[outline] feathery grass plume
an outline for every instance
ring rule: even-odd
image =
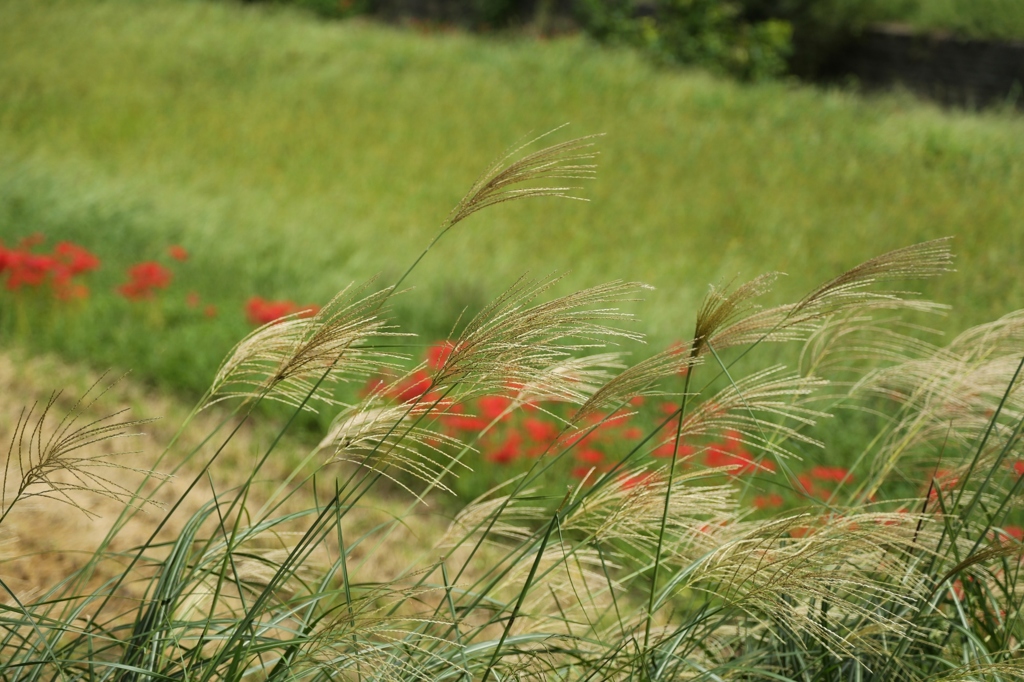
[[[582,403],[596,387],[596,380],[605,378],[605,369],[618,365],[614,356],[606,353],[578,359],[571,352],[602,344],[607,337],[640,340],[641,334],[610,326],[606,322],[632,319],[615,305],[632,300],[641,284],[614,282],[551,300],[530,305],[559,280],[537,282],[522,278],[467,323],[461,334],[447,345],[450,350],[432,376],[424,381],[410,401],[397,406],[389,405],[388,395],[402,394],[402,386],[428,368],[424,363],[374,390],[362,403],[340,413],[319,446],[348,461],[372,462],[371,467],[383,473],[391,464],[428,482],[435,480],[442,471],[432,460],[421,453],[423,449],[442,455],[442,461],[450,458],[441,445],[457,446],[459,441],[432,428],[432,422],[457,405],[482,395],[515,391],[520,402],[541,397]]]
[[[452,453],[464,448],[460,439],[436,430],[436,417],[444,412],[446,403],[430,400],[419,400],[411,404],[392,405],[378,393],[356,406],[342,411],[334,420],[327,434],[316,447],[320,451],[330,452],[332,461],[352,463],[387,476],[411,493],[415,494],[402,480],[387,473],[390,468],[407,474],[421,481],[434,484],[446,492],[450,492],[441,479],[447,463],[452,462]]]
[[[695,559],[669,552],[664,559],[675,575],[655,600],[655,609],[670,605],[674,595],[697,593],[707,595],[689,607],[698,614],[703,601],[722,605],[733,625],[770,641],[787,634],[808,638],[835,655],[852,655],[854,641],[861,652],[884,648],[885,637],[899,636],[908,624],[899,613],[931,588],[927,576],[907,569],[907,559],[922,546],[936,541],[935,520],[907,515],[856,513],[818,520],[803,514],[786,518],[708,526],[707,530],[718,547]],[[662,645],[674,634],[672,628],[662,628]]]
[[[448,215],[442,224],[440,230],[394,285],[397,289],[425,256],[450,229],[474,213],[490,206],[519,199],[548,196],[583,201],[589,200],[568,193],[579,188],[575,186],[538,186],[513,189],[515,185],[534,182],[569,179],[590,180],[596,175],[596,164],[581,163],[595,158],[594,140],[602,135],[590,135],[555,144],[517,159],[515,157],[528,147],[561,129],[564,125],[512,149],[481,176]]]
[[[612,370],[626,370],[620,353],[601,353],[579,357],[572,356],[556,362],[550,366],[532,382],[519,386],[514,399],[517,404],[531,403],[538,409],[545,410],[538,402],[564,402],[578,405],[588,402],[594,394],[616,375],[611,374]]]
[[[613,377],[592,393],[591,397],[582,405],[573,417],[573,422],[579,423],[592,414],[609,409],[617,409],[635,397],[678,396],[678,394],[659,389],[658,384],[663,380],[688,371],[695,365],[700,363],[701,359],[692,354],[687,346],[679,346],[663,350],[627,368]]]
[[[149,419],[118,421],[119,417],[129,411],[125,408],[82,425],[76,425],[82,414],[90,410],[101,397],[121,380],[116,380],[90,397],[105,377],[105,372],[85,392],[47,434],[47,422],[63,391],[54,391],[33,421],[39,403],[23,408],[14,425],[4,466],[3,485],[0,491],[0,523],[19,501],[34,497],[39,497],[62,501],[90,516],[91,511],[75,500],[71,492],[90,492],[127,504],[150,503],[136,497],[132,491],[111,479],[110,472],[127,472],[156,475],[150,472],[122,464],[112,459],[137,453],[138,451],[105,452],[87,456],[79,454],[81,450],[119,439],[145,435],[134,429],[155,420]],[[11,478],[14,467],[16,480]]]
[[[971,451],[971,444],[979,441],[992,425],[995,437],[980,454],[982,466],[1001,466],[1013,452],[1024,450],[1019,440],[1006,442],[1015,427],[1024,417],[1024,393],[1019,382],[1006,390],[1021,360],[1022,347],[1014,342],[1022,335],[1024,316],[1012,315],[997,321],[967,330],[945,347],[933,348],[930,353],[869,372],[851,388],[851,393],[876,396],[896,404],[890,427],[871,461],[871,476],[862,483],[867,494],[872,494],[892,472],[909,467],[906,475],[919,479],[913,468],[936,469],[935,452],[942,451],[941,467],[955,477],[972,464],[953,453]],[[994,480],[997,486],[1004,485],[1001,476]],[[999,418],[993,422],[997,409]]]
[[[760,296],[769,291],[780,273],[765,273],[731,291],[726,287],[723,291],[713,286],[706,296],[697,314],[694,332],[690,352],[695,357],[705,352],[705,344],[715,335],[718,330],[749,312],[752,308],[751,300]]]
[[[930,357],[938,351],[938,347],[932,343],[903,332],[936,332],[914,325],[906,325],[897,317],[885,317],[880,319],[854,311],[825,317],[809,335],[802,346],[798,363],[801,373],[857,382],[863,378],[866,362],[885,365]]]
[[[821,442],[803,433],[797,428],[786,423],[790,422],[800,426],[814,425],[818,419],[832,417],[828,413],[807,407],[802,403],[819,388],[829,385],[825,379],[788,374],[782,375],[785,369],[782,365],[765,369],[738,380],[699,405],[693,412],[684,416],[679,431],[681,440],[704,436],[725,430],[735,430],[741,442],[760,448],[776,457],[785,458],[793,454],[782,445],[787,441],[793,441],[821,448]]]
[[[722,299],[712,298],[699,315],[698,328],[706,337],[694,336],[699,340],[703,339],[717,350],[764,341],[791,341],[806,339],[817,326],[816,322],[829,315],[852,310],[874,310],[897,309],[933,312],[945,309],[942,305],[910,298],[914,292],[895,290],[872,291],[869,287],[880,282],[897,280],[930,278],[951,271],[952,257],[949,238],[943,238],[898,249],[869,260],[821,285],[798,302],[760,310],[735,321],[737,304],[763,292],[764,287],[772,281],[763,276],[750,282],[758,285],[748,290],[742,287]],[[702,345],[697,351],[704,352]]]
[[[608,546],[609,556],[619,561],[625,548],[632,557],[652,557],[656,544],[656,529],[663,513],[665,490],[668,485],[665,466],[654,469],[630,469],[623,480],[631,485],[607,485],[582,498],[579,506],[566,516],[563,526],[566,530],[584,533],[596,543]],[[725,485],[697,485],[706,476],[705,472],[692,470],[679,473],[672,481],[673,492],[670,498],[670,509],[666,532],[675,554],[703,554],[710,549],[711,536],[705,531],[708,527],[725,525],[736,522],[738,518],[734,487]]]
[[[530,538],[537,523],[548,517],[548,509],[541,505],[524,504],[522,500],[533,495],[535,491],[531,490],[521,491],[519,496],[495,496],[492,490],[465,505],[456,515],[450,523],[445,533],[435,546],[441,550],[449,549],[472,538],[483,537],[485,542],[497,542],[504,540],[522,542]],[[488,525],[498,511],[502,512],[495,523]],[[499,487],[506,487],[507,483]]]
[[[231,398],[267,398],[313,411],[312,400],[332,405],[338,404],[330,390],[334,385],[366,377],[399,358],[394,354],[366,347],[368,340],[391,335],[386,320],[381,318],[381,308],[394,290],[388,288],[360,297],[368,284],[360,287],[350,285],[341,291],[313,317],[305,319],[298,313],[269,323],[252,332],[235,347],[220,368],[209,391],[204,407]]]
[[[543,281],[521,279],[474,317],[451,344],[451,351],[435,374],[433,384],[439,388],[457,384],[460,395],[482,395],[495,390],[505,391],[508,385],[527,386],[564,400],[578,400],[580,396],[579,374],[564,371],[567,362],[580,362],[571,358],[574,351],[603,346],[609,339],[618,338],[639,341],[644,335],[613,326],[608,323],[633,320],[633,316],[620,310],[619,304],[635,301],[637,293],[649,287],[638,283],[613,282],[593,287],[548,301],[529,305],[558,282],[559,278]],[[602,362],[608,357],[597,358]]]
[[[565,126],[561,126],[511,150],[479,178],[451,212],[444,223],[445,228],[453,226],[479,210],[508,201],[523,198],[549,196],[578,200],[586,200],[568,193],[580,187],[568,186],[547,186],[510,189],[515,185],[536,181],[571,179],[592,179],[596,174],[596,164],[583,163],[596,158],[597,152],[592,151],[596,139],[603,136],[599,134],[586,136],[559,143],[515,159],[520,152]]]

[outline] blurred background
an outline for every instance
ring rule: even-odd
[[[322,304],[349,282],[392,283],[428,243],[446,214],[479,175],[511,145],[570,122],[549,141],[601,132],[598,177],[578,191],[589,203],[545,199],[500,206],[462,223],[424,260],[392,307],[397,322],[424,348],[523,275],[565,274],[554,294],[614,279],[640,280],[656,287],[635,309],[650,343],[625,348],[637,358],[690,334],[696,308],[709,287],[775,270],[787,273],[766,303],[790,299],[846,268],[894,247],[954,235],[958,272],[926,284],[925,296],[953,306],[938,326],[948,335],[1021,307],[1024,129],[1020,107],[1024,2],[1009,0],[306,0],[244,3],[210,0],[8,0],[0,4],[0,244],[0,346],[52,353],[100,367],[132,367],[138,377],[189,396],[203,392],[224,353],[255,324],[279,313]]]

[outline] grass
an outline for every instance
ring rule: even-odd
[[[750,305],[772,285],[765,277],[707,295],[695,317],[693,337],[620,371],[611,367],[601,342],[632,335],[619,304],[639,289],[635,283],[611,283],[544,300],[544,283],[520,282],[468,321],[445,356],[385,382],[344,409],[321,441],[289,474],[287,423],[258,445],[247,428],[262,401],[293,403],[295,415],[312,402],[333,399],[326,382],[379,373],[392,363],[376,313],[396,289],[344,290],[315,316],[266,325],[236,346],[204,395],[150,466],[180,474],[180,482],[162,475],[106,490],[125,505],[111,529],[64,580],[20,595],[0,580],[8,596],[0,613],[0,660],[23,681],[70,677],[93,682],[154,677],[206,680],[613,679],[949,681],[1021,679],[1023,545],[1009,525],[1024,490],[1022,312],[973,329],[940,349],[901,334],[895,316],[931,306],[893,287],[949,272],[950,240],[937,240],[881,255],[820,284],[796,302],[765,308]],[[442,534],[428,532],[414,545],[406,530],[473,445],[445,433],[442,420],[457,407],[499,392],[523,409],[545,398],[565,403],[562,436],[518,478],[457,511]],[[78,497],[98,491],[71,477],[89,467],[111,468],[109,421],[74,402],[67,418],[28,415],[13,426],[6,470],[13,478],[0,521],[8,522],[30,497],[56,498],[88,510]],[[805,509],[764,518],[751,515],[750,493],[761,485],[799,488],[789,464],[816,441],[807,431],[840,396],[855,402],[878,397],[889,404],[875,442],[863,450],[864,472],[821,501],[808,496]],[[541,492],[555,466],[573,457],[580,435],[599,428],[637,398],[661,396],[677,406],[636,445],[623,443],[613,464],[556,494]],[[447,225],[492,202],[505,179],[518,182],[537,172],[536,159],[580,163],[571,143],[492,171],[469,192]],[[801,364],[792,374],[775,367],[734,379],[723,355],[777,343],[802,345]],[[702,444],[723,428],[758,452],[753,480],[734,465],[706,466],[682,445]],[[405,471],[412,486],[407,506],[368,529],[363,511],[381,480]],[[137,544],[116,544],[125,527],[141,524],[147,495],[169,502]],[[672,458],[653,468],[641,456],[660,440],[672,444]],[[391,397],[420,371],[430,384],[413,397]],[[904,480],[932,478],[912,496],[894,495]],[[241,472],[228,458],[251,445],[253,463]],[[68,447],[87,439],[98,454]],[[205,503],[185,504],[209,487]]]
[[[40,322],[26,342],[99,364],[131,365],[143,376],[198,394],[232,340],[245,331],[240,306],[251,294],[324,303],[342,284],[381,274],[390,279],[427,242],[461,190],[515,138],[571,120],[573,134],[603,132],[599,177],[583,191],[592,202],[532,202],[500,208],[464,225],[409,283],[417,287],[393,303],[403,325],[432,339],[446,334],[463,308],[477,309],[523,273],[569,272],[560,292],[617,277],[642,280],[656,287],[639,310],[657,344],[683,337],[707,284],[774,270],[793,273],[779,285],[779,296],[794,295],[830,273],[886,249],[929,238],[955,234],[961,277],[931,284],[927,295],[953,305],[950,331],[991,318],[1021,300],[1021,205],[1013,199],[1024,180],[1024,121],[1010,114],[945,112],[902,96],[867,99],[780,83],[743,87],[696,72],[655,70],[631,53],[600,49],[577,37],[544,42],[486,39],[460,34],[419,35],[361,22],[321,23],[302,13],[224,3],[12,0],[0,8],[0,234],[8,244],[28,232],[77,241],[100,255],[105,267],[93,277],[93,292],[111,291],[131,263],[158,257],[170,243],[182,244],[193,256],[178,273],[176,301],[192,288],[222,310],[216,322],[167,316],[155,349],[143,315],[112,296],[95,296],[86,311],[49,330]]]

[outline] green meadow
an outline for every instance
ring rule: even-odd
[[[170,0],[153,1],[9,0],[0,5],[0,239],[9,246],[31,233],[79,243],[100,256],[103,266],[87,277],[93,295],[76,309],[19,320],[12,294],[0,292],[0,328],[10,341],[105,366],[132,367],[141,376],[191,393],[203,390],[223,353],[249,328],[242,307],[251,295],[321,304],[348,282],[393,282],[430,240],[443,218],[477,177],[512,145],[569,122],[548,141],[599,133],[598,177],[575,192],[588,203],[542,199],[491,208],[457,227],[423,261],[391,308],[399,324],[429,341],[446,335],[463,311],[477,309],[521,276],[563,275],[557,294],[614,279],[639,280],[656,287],[635,309],[652,344],[627,349],[639,355],[691,333],[693,315],[709,284],[728,284],[772,270],[786,272],[768,303],[799,296],[814,284],[885,250],[944,235],[954,235],[958,272],[926,284],[925,296],[953,306],[947,318],[930,323],[951,333],[1022,307],[1024,119],[1010,112],[945,111],[902,94],[868,97],[783,82],[742,86],[697,71],[656,69],[633,52],[600,48],[581,36],[546,40],[401,30],[364,21],[324,22],[306,14],[273,7]],[[132,263],[160,258],[173,243],[188,250],[158,316],[112,293]],[[190,290],[218,307],[216,319],[190,314],[182,301]],[[21,301],[37,312],[49,311],[49,301]]]

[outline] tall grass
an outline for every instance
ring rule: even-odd
[[[324,304],[346,281],[394,281],[435,227],[425,216],[442,215],[457,198],[449,188],[468,184],[511,139],[570,120],[574,129],[607,131],[604,172],[590,190],[594,204],[518,204],[484,215],[487,224],[447,246],[448,257],[422,263],[417,289],[392,301],[398,320],[430,342],[447,334],[463,309],[478,310],[523,272],[568,272],[555,294],[594,285],[608,278],[638,278],[652,285],[644,310],[648,335],[662,345],[681,337],[707,286],[774,267],[790,274],[779,282],[775,302],[798,296],[832,273],[903,244],[955,234],[964,273],[935,285],[935,294],[954,305],[948,328],[961,330],[1018,306],[1024,287],[1015,273],[1021,258],[1021,204],[1012,200],[1024,180],[1024,125],[1010,113],[945,112],[901,96],[867,99],[780,83],[744,87],[695,71],[658,71],[628,52],[601,49],[576,36],[544,42],[488,39],[461,34],[422,35],[361,22],[319,22],[302,13],[224,3],[109,0],[11,0],[0,4],[0,234],[7,245],[32,232],[79,243],[101,256],[105,265],[92,276],[89,309],[50,329],[42,320],[21,343],[106,366],[125,363],[144,376],[198,396],[233,341],[248,332],[241,306],[252,295]],[[129,265],[161,255],[169,244],[182,244],[192,255],[175,280],[179,302],[191,287],[221,310],[216,320],[172,318],[154,349],[146,318],[113,293]],[[11,307],[4,291],[0,317]]]
[[[261,468],[276,455],[277,439],[264,448],[252,473],[238,489],[216,490],[217,457],[258,402],[279,399],[299,412],[334,396],[326,387],[395,363],[386,306],[395,289],[346,289],[314,318],[294,318],[258,329],[236,346],[194,413],[229,400],[242,420],[227,420],[207,437],[211,447],[189,489],[208,479],[216,492],[169,544],[150,541],[119,555],[124,571],[96,588],[89,580],[123,522],[138,511],[131,503],[87,567],[45,593],[20,600],[12,591],[0,617],[3,676],[15,680],[68,679],[395,679],[1004,680],[1021,678],[1021,544],[1005,531],[1024,480],[1012,467],[1021,457],[1024,314],[1014,313],[936,347],[901,334],[897,316],[936,307],[906,292],[907,281],[940,275],[951,268],[949,241],[937,240],[888,252],[826,281],[792,304],[757,307],[774,277],[712,292],[697,311],[689,339],[618,372],[603,346],[636,335],[621,304],[644,290],[636,283],[614,282],[546,299],[547,282],[520,281],[466,323],[420,397],[398,404],[384,386],[346,406],[311,458],[323,464],[316,475],[335,477],[334,494],[296,513],[284,505],[308,494],[312,481],[297,470],[257,503],[253,493]],[[407,516],[446,483],[470,447],[439,429],[438,418],[477,395],[503,390],[520,404],[555,398],[571,406],[560,440],[523,475],[460,510],[440,540],[395,572],[354,579],[405,517],[353,538],[349,518],[379,481],[391,475],[411,488]],[[750,515],[750,487],[799,486],[788,466],[816,442],[806,428],[827,417],[824,405],[872,398],[887,401],[885,426],[865,453],[871,473],[798,513],[758,519]],[[552,497],[534,492],[558,461],[571,455],[580,434],[619,414],[636,397],[674,393],[679,407],[612,466]],[[542,181],[586,171],[589,140],[576,140],[505,161],[487,172],[445,222],[439,236],[496,199],[567,192]],[[734,467],[705,468],[680,449],[724,428],[760,452],[758,477],[736,484]],[[10,453],[61,463],[64,422],[50,438],[46,418],[39,418],[29,440],[13,438]],[[802,346],[800,367],[734,373],[769,343]],[[675,456],[659,468],[642,465],[645,449],[663,441],[674,443]],[[933,481],[922,497],[891,498],[905,479]],[[142,581],[146,593],[137,603],[117,598],[128,581]],[[175,466],[200,452],[179,453],[172,444],[164,459]],[[182,497],[167,510],[151,537],[177,512]],[[678,374],[686,371],[685,389],[673,391]]]

